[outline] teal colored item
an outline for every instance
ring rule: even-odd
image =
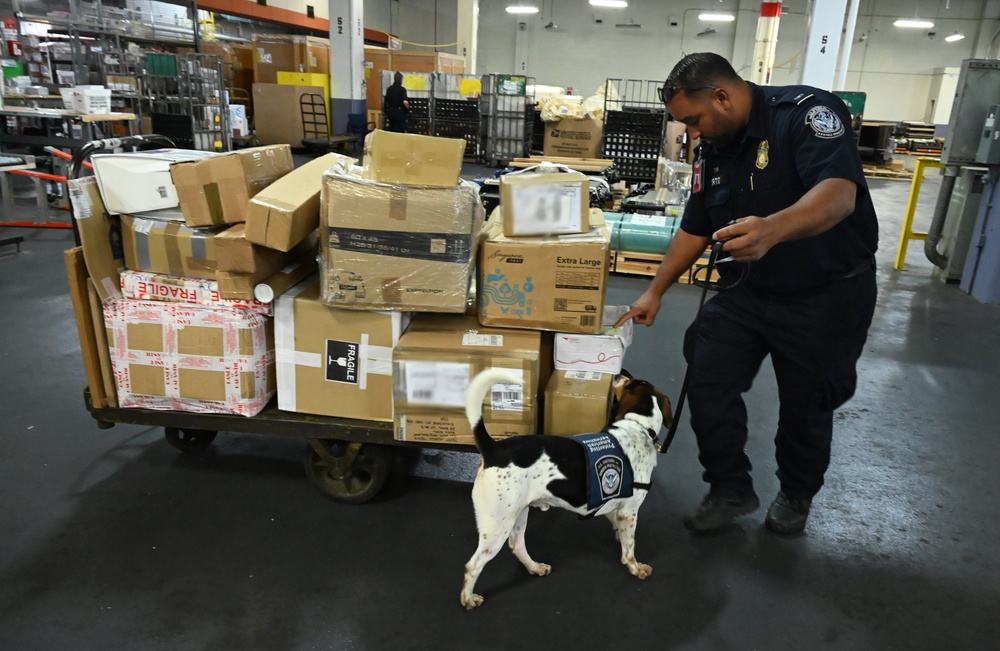
[[[639,253],[661,254],[665,252],[680,224],[680,217],[674,216],[631,214],[625,214],[616,229],[617,236],[613,238],[616,251],[623,251]]]

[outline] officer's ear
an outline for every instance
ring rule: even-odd
[[[718,88],[712,89],[712,93],[711,98],[714,103],[718,103],[724,110],[730,110],[732,107],[732,96],[726,88]]]

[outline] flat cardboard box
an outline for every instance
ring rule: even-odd
[[[500,206],[502,210],[504,234],[509,237],[585,233],[589,231],[590,187],[587,177],[580,172],[570,171],[558,173],[509,173],[500,178]]]
[[[322,228],[324,239],[321,255],[324,302],[329,305],[359,309],[378,309],[464,313],[467,307],[466,298],[474,269],[484,214],[476,187],[465,184],[451,187],[405,186],[370,181],[331,172],[324,176]]]
[[[121,290],[126,298],[137,300],[153,300],[232,309],[246,309],[268,316],[272,316],[273,306],[264,302],[253,300],[229,300],[221,298],[218,280],[193,278],[124,269],[121,273]]]
[[[357,160],[334,153],[328,153],[301,166],[279,179],[253,197],[250,201],[246,224],[246,238],[251,242],[281,251],[289,251],[316,229],[319,224],[320,196],[324,171],[338,162],[356,164]]]
[[[593,209],[590,215],[592,227],[586,234],[508,238],[503,233],[502,223],[492,217],[486,224],[480,254],[478,283],[479,321],[486,326],[541,329],[560,332],[594,334],[599,333],[610,264],[610,236],[599,209]]]
[[[253,34],[254,57],[253,62],[254,81],[264,83],[276,83],[278,73],[282,71],[310,73],[329,74],[329,39],[320,37],[280,34]]]
[[[119,272],[125,266],[121,232],[120,218],[107,214],[94,176],[67,180],[68,190],[88,272],[102,303],[121,299]]]
[[[274,351],[272,319],[250,311],[153,301],[140,301],[126,299],[104,306],[104,321],[111,334],[111,358],[115,374],[118,400],[121,407],[231,414],[254,416],[265,406],[275,392]]]
[[[300,96],[307,93],[323,95],[324,89],[320,86],[294,86],[275,83],[253,83],[253,101],[255,136],[260,145],[279,144],[287,144],[296,149],[301,148],[304,133],[300,105]]]
[[[464,139],[446,138],[374,130],[366,136],[364,148],[365,161],[364,174],[366,179],[393,184],[443,186],[452,187],[458,184],[467,143]]]
[[[87,278],[87,285],[89,305],[98,355],[101,376],[103,383],[104,393],[109,407],[114,408],[118,407],[108,339],[103,320],[103,305],[91,278]]]
[[[392,351],[410,321],[410,313],[344,310],[326,306],[320,300],[319,278],[314,276],[299,283],[277,299],[275,320],[278,408],[287,411],[373,421],[391,422],[393,418],[392,379]]]
[[[439,315],[417,314],[393,351],[393,375],[394,431],[397,440],[445,444],[474,445],[472,432],[464,413],[465,395],[469,381],[479,372],[491,367],[507,369],[524,378],[524,385],[497,385],[484,401],[484,423],[494,439],[536,433],[539,413],[538,395],[547,377],[541,376],[548,367],[541,361],[543,333],[530,330],[504,330],[481,327],[475,318],[462,315]]]
[[[599,120],[592,118],[586,118],[582,120],[564,118],[558,122],[552,123],[545,123],[545,131],[543,149],[543,156],[554,156],[574,158],[601,158],[602,150],[603,123]]]
[[[97,408],[107,407],[109,403],[104,388],[104,383],[101,372],[99,352],[95,334],[95,325],[92,318],[89,302],[87,286],[87,272],[82,247],[65,250],[64,255],[71,302],[73,307],[84,367],[93,406]]]
[[[286,144],[264,146],[244,149],[218,156],[175,163],[170,166],[170,173],[186,223],[190,227],[211,226],[240,223],[246,220],[249,200],[267,186],[288,173],[294,168],[290,146]]]
[[[156,150],[120,153],[94,154],[91,159],[106,209],[112,214],[130,214],[179,206],[179,201],[170,172],[171,163],[198,159],[218,155],[211,152],[179,149],[161,149]]]
[[[129,269],[181,276],[214,280],[218,278],[217,257],[214,238],[222,229],[191,229],[182,223],[141,218],[122,214],[122,233],[126,265]]]
[[[629,306],[605,306],[603,312],[601,334],[584,334],[556,333],[554,345],[554,366],[557,370],[574,371],[593,371],[610,374],[617,374],[621,372],[625,353],[633,338],[633,325],[630,319],[617,329],[612,327],[628,310]]]
[[[544,434],[559,436],[569,436],[603,431],[610,416],[612,374],[593,371],[555,370],[550,378],[545,390],[544,417]]]

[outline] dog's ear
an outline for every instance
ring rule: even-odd
[[[628,379],[633,379],[633,375],[626,369],[622,368],[619,375],[623,376]]]

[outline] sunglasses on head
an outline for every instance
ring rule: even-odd
[[[686,87],[681,85],[677,82],[672,80],[668,80],[663,87],[658,88],[659,98],[665,104],[669,103],[675,96],[679,92],[683,90],[687,93],[691,93],[699,90],[710,89],[717,89],[719,86],[711,85],[706,85],[691,87]]]

